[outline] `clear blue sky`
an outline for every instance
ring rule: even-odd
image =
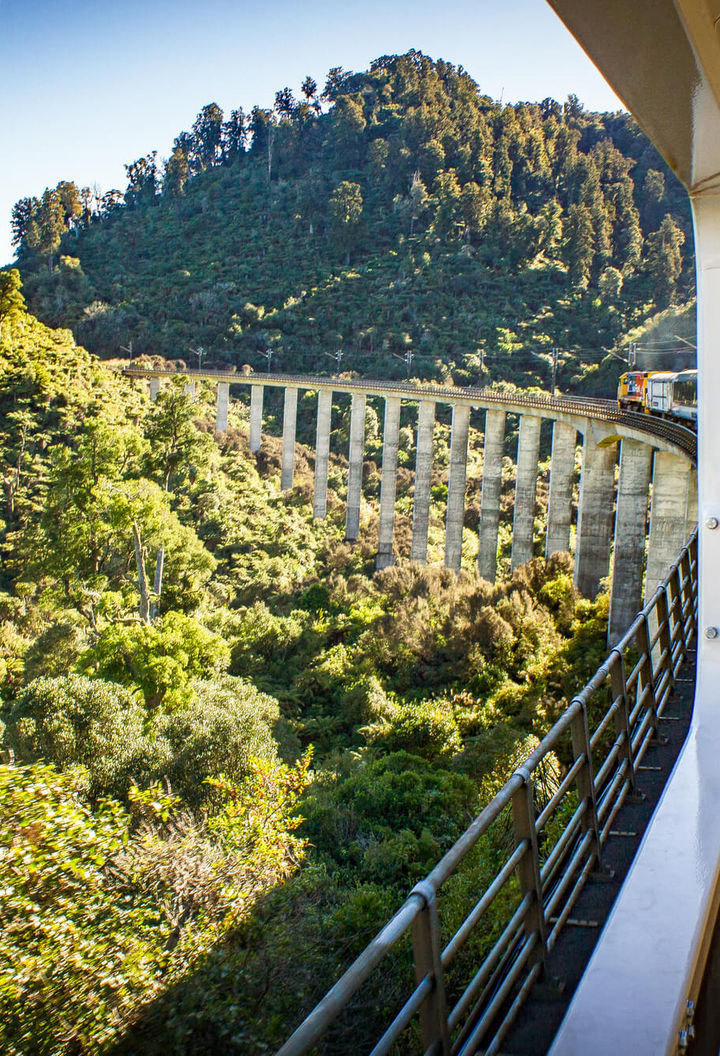
[[[124,164],[154,149],[166,158],[176,133],[189,128],[202,105],[215,101],[227,112],[235,107],[272,106],[276,90],[288,85],[297,93],[304,75],[311,74],[322,88],[330,66],[362,71],[375,57],[414,49],[464,66],[488,95],[511,102],[577,94],[588,110],[619,109],[620,103],[544,0],[361,0],[313,0],[309,3],[247,0],[43,0],[0,0],[0,63],[4,94],[0,111],[0,264],[11,261],[9,217],[13,202],[66,179],[105,190],[125,187]]]

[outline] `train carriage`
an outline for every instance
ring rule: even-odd
[[[630,410],[678,421],[693,425],[697,419],[697,370],[685,370],[680,372],[664,371],[653,371],[647,372],[637,371],[627,372],[620,377],[618,388],[618,406],[624,410]]]
[[[618,402],[621,409],[638,410],[645,410],[645,395],[648,373],[640,371],[629,371],[620,376],[618,391]]]

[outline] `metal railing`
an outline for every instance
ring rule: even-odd
[[[656,737],[677,674],[697,631],[697,536],[695,532],[658,590],[611,653],[535,749],[425,879],[414,887],[407,900],[281,1048],[276,1056],[299,1056],[311,1050],[323,1052],[322,1038],[342,1013],[346,1015],[356,994],[406,936],[410,938],[415,980],[406,979],[405,1000],[372,1048],[371,1056],[389,1054],[399,1039],[409,1039],[412,1051],[451,1056],[495,1055],[554,946],[588,877],[602,866],[603,847],[626,796],[634,790],[646,750]],[[443,886],[478,859],[469,853],[495,832],[495,847],[503,850],[492,878],[450,937],[443,936]],[[468,948],[479,942],[485,946],[478,957]],[[368,1022],[365,1009],[357,1037],[361,1037]],[[458,959],[462,960],[462,979],[458,979]]]

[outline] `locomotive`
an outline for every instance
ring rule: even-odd
[[[690,369],[677,372],[653,371],[628,371],[620,377],[618,389],[618,404],[621,410],[629,410],[677,421],[694,427],[697,420],[697,370]]]

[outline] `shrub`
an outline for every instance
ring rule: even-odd
[[[96,645],[84,654],[78,663],[80,671],[140,689],[149,708],[163,705],[167,709],[192,701],[191,680],[228,668],[230,656],[228,647],[224,640],[207,629],[196,620],[179,612],[168,612],[155,625],[110,626],[101,635]]]
[[[145,710],[130,690],[110,682],[73,675],[61,678],[37,678],[21,692],[9,714],[6,738],[20,760],[27,762],[43,760],[65,770],[74,765],[84,765],[89,772],[90,792],[93,796],[112,794],[120,797],[126,793],[132,778],[143,784],[151,772],[164,769],[167,757],[163,744],[149,744],[144,733]]]
[[[152,728],[156,738],[167,743],[169,751],[165,772],[173,789],[189,804],[197,804],[207,798],[209,787],[206,780],[224,775],[233,780],[241,780],[249,773],[253,758],[277,762],[277,745],[271,732],[280,720],[278,702],[243,680],[226,676],[221,682],[197,681],[193,683],[197,699],[195,703],[167,714],[160,714]]]
[[[166,958],[162,948],[169,929],[159,922],[157,910],[138,890],[131,895],[109,882],[106,868],[127,836],[129,818],[117,803],[103,803],[93,814],[83,802],[77,777],[57,774],[50,766],[36,765],[27,767],[0,767],[0,881],[3,891],[2,937],[3,957],[0,963],[0,1037],[3,1051],[12,1055],[100,1052],[114,1036],[119,1020],[128,1019],[138,1001],[145,1001],[155,989]]]
[[[451,705],[446,700],[439,699],[397,705],[388,722],[367,728],[367,735],[370,742],[390,752],[403,750],[429,760],[437,760],[459,751],[462,746],[460,735]]]

